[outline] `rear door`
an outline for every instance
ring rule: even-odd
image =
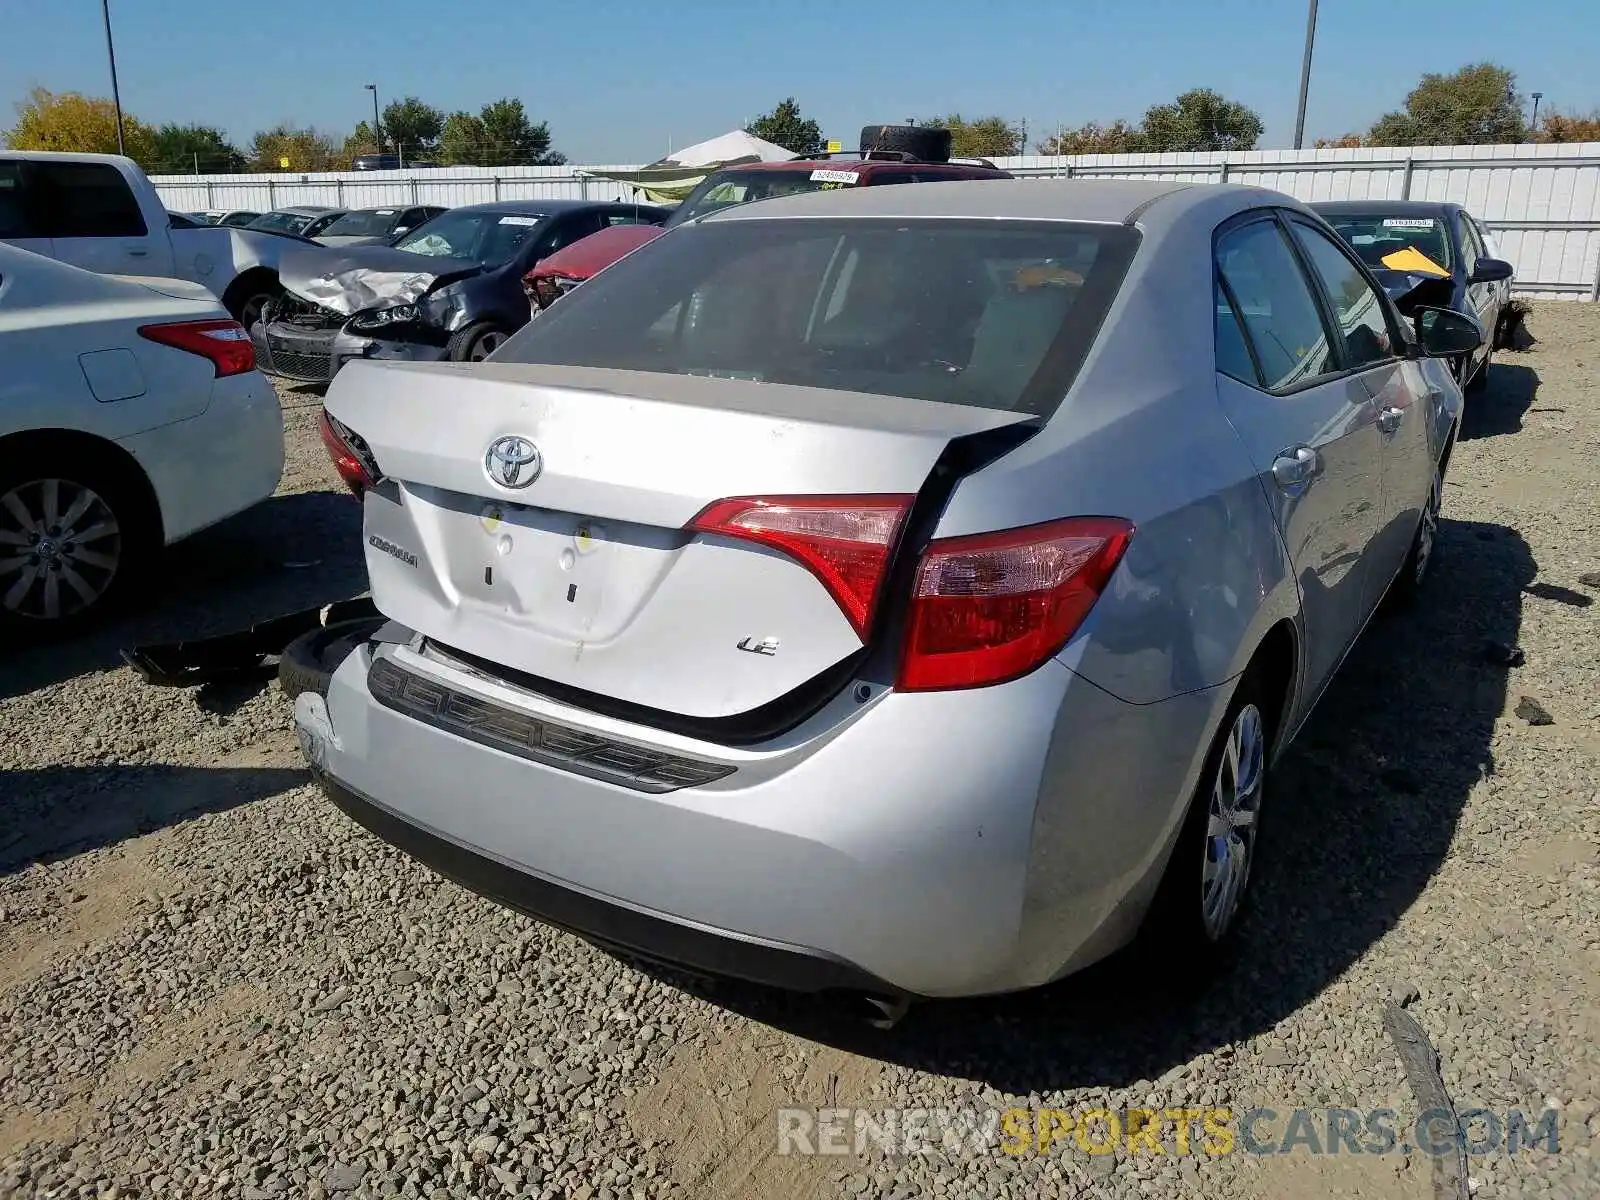
[[[55,258],[99,273],[166,276],[173,274],[172,247],[167,227],[151,228],[127,179],[113,164],[97,162],[40,162],[34,164],[36,184],[53,239]]]
[[[1306,221],[1291,216],[1288,225],[1309,264],[1337,328],[1347,368],[1362,380],[1374,402],[1382,457],[1380,521],[1370,552],[1367,605],[1374,607],[1405,560],[1431,484],[1430,428],[1440,396],[1427,385],[1419,362],[1403,357],[1403,333],[1394,325],[1391,310],[1360,269],[1344,244]]]
[[[45,257],[53,257],[53,244],[41,218],[36,191],[32,186],[33,174],[30,162],[18,159],[0,159],[0,240]]]
[[[1471,277],[1480,258],[1488,257],[1487,251],[1472,220],[1464,213],[1457,213],[1456,217],[1463,260],[1463,269],[1469,306],[1483,327],[1487,339],[1491,339],[1498,320],[1502,289],[1505,285],[1499,282],[1471,283]]]
[[[1305,634],[1303,656],[1308,695],[1318,694],[1363,626],[1367,613],[1367,553],[1379,523],[1382,455],[1374,402],[1360,377],[1347,368],[1339,340],[1284,226],[1263,212],[1223,228],[1215,242],[1218,397],[1257,467],[1264,493],[1275,514],[1299,582]]]

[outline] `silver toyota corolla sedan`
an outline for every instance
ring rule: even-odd
[[[967,182],[804,195],[728,210],[672,232],[595,277],[480,364],[352,364],[328,392],[324,433],[343,474],[362,494],[372,596],[388,623],[324,661],[325,679],[295,701],[300,740],[331,798],[358,820],[442,873],[539,918],[644,956],[801,989],[844,989],[890,1001],[1008,991],[1045,983],[1107,954],[1143,930],[1172,952],[1202,959],[1238,925],[1262,820],[1272,818],[1271,769],[1387,591],[1413,591],[1426,573],[1461,397],[1445,363],[1483,338],[1471,317],[1433,309],[1404,324],[1363,266],[1318,217],[1284,194],[1241,187],[1095,181]]]

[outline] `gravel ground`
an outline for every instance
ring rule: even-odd
[[[115,655],[122,644],[216,630],[361,590],[356,508],[339,489],[314,433],[315,393],[282,389],[292,455],[279,497],[174,553],[160,597],[102,635],[0,664],[0,1195],[38,1196],[747,1198],[833,1196],[1432,1196],[1426,1155],[1082,1154],[1069,1139],[1048,1154],[1010,1157],[997,1150],[813,1159],[775,1154],[779,1106],[1021,1107],[1393,1107],[1403,1133],[1417,1109],[1381,1020],[1388,1001],[1405,1000],[1439,1050],[1445,1084],[1458,1109],[1560,1109],[1560,1150],[1476,1155],[1468,1166],[1477,1198],[1600,1196],[1600,645],[1593,606],[1600,572],[1600,305],[1538,304],[1530,320],[1532,349],[1503,355],[1454,455],[1438,567],[1425,608],[1376,622],[1278,775],[1256,907],[1242,952],[1202,994],[1153,963],[1117,962],[1024,998],[926,1006],[884,1035],[798,998],[637,968],[444,883],[355,828],[306,784],[281,696],[252,684],[178,692],[143,687]],[[1513,669],[1485,660],[1487,642],[1520,645],[1527,662]]]

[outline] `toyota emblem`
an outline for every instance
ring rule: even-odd
[[[522,489],[532,484],[542,472],[542,455],[536,445],[526,437],[511,435],[498,438],[490,444],[485,456],[485,470],[491,481],[508,489]]]

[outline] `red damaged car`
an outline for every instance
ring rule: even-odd
[[[872,125],[863,129],[858,153],[739,165],[713,172],[683,200],[663,225],[616,225],[594,233],[538,262],[524,277],[524,288],[537,314],[570,289],[671,228],[724,207],[803,192],[878,185],[976,179],[1007,179],[1013,176],[984,160],[950,160],[950,131],[932,127]]]

